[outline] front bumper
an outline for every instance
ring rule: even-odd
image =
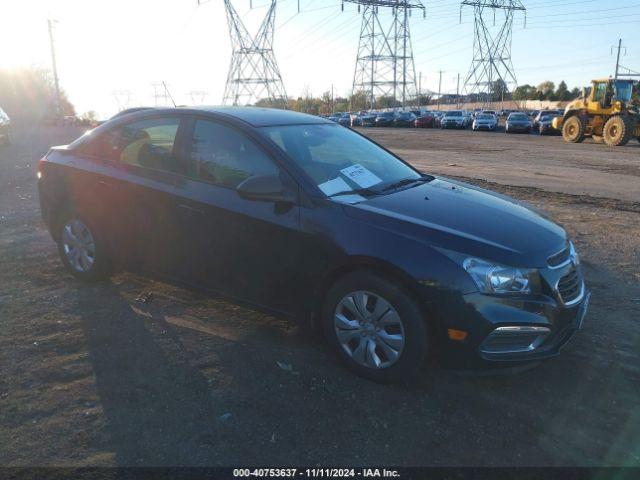
[[[511,132],[520,132],[531,131],[532,127],[531,125],[517,125],[509,124],[506,128]]]
[[[441,122],[441,126],[443,129],[452,128],[457,128],[461,129],[465,126],[463,122],[451,121],[443,121],[445,122]]]
[[[477,124],[474,126],[474,130],[482,130],[491,131],[495,130],[496,126],[497,125],[491,124]]]
[[[461,368],[470,368],[504,366],[545,359],[558,355],[561,349],[582,326],[588,307],[591,294],[584,282],[580,266],[572,258],[557,266],[540,270],[542,293],[536,296],[511,296],[482,294],[478,292],[454,295],[439,308],[440,326],[439,333],[442,347],[442,356],[446,364]],[[463,340],[449,338],[449,328],[467,333]]]

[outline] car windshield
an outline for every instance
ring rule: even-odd
[[[462,112],[460,111],[449,111],[445,113],[445,116],[450,117],[457,117],[462,116]]]
[[[509,116],[509,120],[525,121],[529,119],[528,118],[525,114],[520,113],[518,114],[512,114]]]
[[[493,116],[489,114],[481,114],[480,116],[479,114],[477,118],[480,120],[493,120]]]
[[[386,118],[390,118],[394,116],[394,113],[392,112],[383,112],[378,115],[378,116]]]
[[[364,189],[379,191],[390,185],[403,180],[420,179],[421,174],[386,151],[357,133],[334,124],[314,124],[261,127],[263,134],[281,148],[305,173],[327,197],[340,193]]]

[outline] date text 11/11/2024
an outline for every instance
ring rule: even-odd
[[[354,478],[358,477],[365,478],[397,478],[401,476],[397,470],[382,468],[365,468],[361,469],[345,468],[310,468],[306,469],[286,468],[269,468],[259,469],[233,469],[233,476],[237,478],[262,477],[287,477],[291,478],[295,477],[312,478]]]

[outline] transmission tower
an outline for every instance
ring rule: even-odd
[[[493,99],[495,94],[501,95],[511,87],[515,88],[517,83],[511,58],[512,30],[514,17],[517,11],[527,12],[520,0],[462,0],[460,7],[460,16],[464,6],[471,6],[474,10],[474,35],[473,58],[469,72],[464,83],[464,89],[467,94],[477,94],[480,102],[487,103]],[[501,91],[495,92],[496,86],[500,86]]]
[[[209,94],[205,91],[199,90],[193,90],[188,92],[192,102],[192,105],[200,105],[204,104],[205,97]]]
[[[223,98],[223,105],[251,105],[260,100],[266,99],[273,106],[287,108],[287,97],[282,79],[273,50],[273,44],[276,4],[276,0],[271,0],[268,10],[255,37],[250,35],[232,4],[231,0],[224,0],[232,46],[232,56]]]
[[[416,75],[410,36],[409,20],[413,9],[421,10],[424,16],[425,8],[420,0],[342,0],[348,3],[355,3],[363,14],[353,84],[353,95],[365,91],[370,108],[375,108],[377,99],[384,97],[401,102],[403,106],[417,94]],[[390,20],[382,15],[382,12],[390,12]]]

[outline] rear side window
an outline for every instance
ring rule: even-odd
[[[269,157],[247,136],[229,127],[215,122],[203,120],[196,120],[191,147],[189,167],[189,175],[198,179],[227,186],[234,187],[250,176],[269,174],[278,174],[279,170]]]
[[[83,149],[83,153],[105,160],[114,161],[136,166],[172,172],[181,173],[183,169],[175,150],[175,142],[180,122],[180,118],[172,117],[141,120],[118,127],[106,132],[93,140]]]

